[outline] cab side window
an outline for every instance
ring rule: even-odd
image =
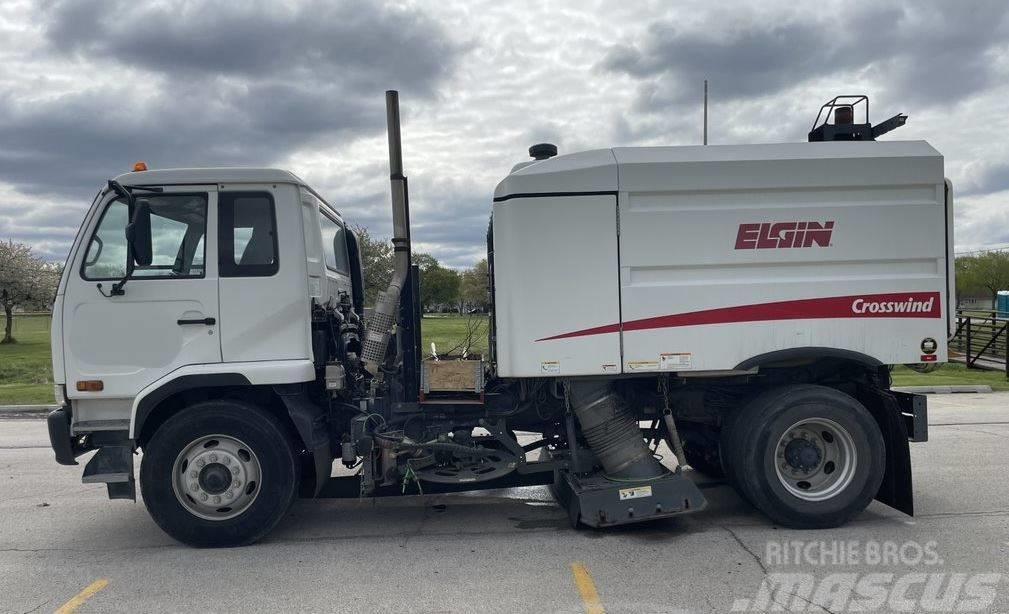
[[[150,204],[151,217],[152,263],[148,266],[137,266],[132,274],[134,278],[159,279],[204,277],[204,239],[206,230],[207,194],[164,194],[148,196],[138,196],[137,200],[145,200]],[[110,280],[124,278],[127,268],[127,247],[125,229],[130,217],[128,205],[121,199],[116,199],[107,206],[89,244],[81,275],[87,280]]]
[[[327,216],[324,212],[320,211],[321,232],[326,264],[327,268],[345,275],[349,275],[350,271],[346,232],[343,225]]]
[[[279,270],[278,247],[274,201],[272,195],[266,192],[221,192],[219,196],[219,272],[222,277],[272,276]]]

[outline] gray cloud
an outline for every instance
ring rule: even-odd
[[[676,18],[651,24],[632,41],[612,46],[600,64],[603,71],[626,74],[639,82],[637,104],[641,110],[659,110],[697,98],[698,85],[706,78],[715,84],[721,101],[774,95],[811,81],[842,75],[875,78],[890,97],[925,104],[953,102],[972,95],[991,83],[997,73],[990,56],[994,49],[1006,42],[1008,5],[1001,0],[960,4],[937,2],[885,6],[844,3],[841,14],[820,13],[777,18],[762,11],[752,13],[726,8],[698,26],[680,26]]]
[[[63,0],[48,7],[47,39],[60,51],[91,57],[105,58],[178,77],[183,75],[214,76],[223,74],[257,80],[266,78],[299,79],[308,87],[324,87],[336,80],[347,92],[353,89],[380,90],[395,87],[428,96],[439,78],[449,74],[460,47],[446,37],[441,27],[423,13],[370,2],[330,2],[318,0],[290,6],[275,2],[202,2],[182,7],[129,1]]]
[[[146,7],[134,3],[58,2],[45,10],[47,38],[60,54],[106,63],[99,70],[123,75],[121,79],[38,99],[29,93],[0,95],[0,179],[24,192],[83,196],[103,178],[126,170],[131,160],[144,159],[159,167],[214,165],[265,165],[283,158],[293,151],[379,132],[383,126],[382,90],[399,86],[416,99],[430,96],[454,64],[461,50],[435,22],[415,11],[386,9],[370,3],[314,3],[277,11],[249,10],[244,3],[206,3],[195,9],[168,14],[162,5]],[[123,69],[124,65],[141,70],[140,75]]]
[[[352,222],[365,225],[378,237],[390,234],[382,91],[402,89],[405,169],[410,176],[414,241],[450,266],[468,266],[482,255],[493,187],[536,141],[554,141],[564,153],[600,147],[700,143],[700,80],[712,80],[711,143],[803,140],[818,105],[833,94],[864,91],[873,98],[873,120],[903,110],[912,120],[891,138],[925,138],[943,153],[957,194],[957,243],[974,247],[1003,240],[1009,190],[1009,152],[994,135],[1009,132],[1009,31],[1004,0],[966,3],[854,0],[822,6],[774,0],[726,5],[703,0],[616,2],[587,0],[527,4],[520,10],[496,0],[444,0],[438,3],[299,0],[265,2],[45,0],[41,3],[0,3],[0,239],[24,240],[46,258],[62,260],[97,185],[141,158],[156,166],[277,165],[302,175]]]

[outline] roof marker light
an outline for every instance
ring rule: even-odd
[[[143,161],[139,161],[134,164],[133,169],[134,172],[138,172],[147,171],[148,169],[147,163]]]

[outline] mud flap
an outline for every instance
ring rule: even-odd
[[[859,398],[871,413],[879,426],[885,442],[885,470],[882,482],[875,498],[882,503],[910,516],[914,515],[912,475],[909,446],[909,434],[902,408],[895,395],[899,393],[875,389],[861,388]]]
[[[85,467],[82,478],[82,483],[106,483],[109,499],[123,499],[136,500],[135,490],[135,481],[133,467],[133,451],[132,446],[104,446],[91,458]]]
[[[301,385],[282,385],[273,387],[283,402],[306,449],[312,456],[314,471],[314,484],[303,480],[301,497],[316,497],[330,477],[333,458],[331,452],[325,409],[314,403],[308,396]]]

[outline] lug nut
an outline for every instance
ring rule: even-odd
[[[230,457],[226,455],[223,459],[223,464],[228,465],[230,464],[231,460],[231,458]]]
[[[198,476],[198,472],[194,470],[189,474],[191,478],[196,479]]]
[[[190,489],[194,492],[195,492],[199,490],[199,486],[197,482],[193,482],[192,484],[191,482]]]
[[[241,481],[239,480],[234,480],[233,483],[234,487],[238,488],[239,487],[241,486]]]
[[[203,459],[199,459],[196,463],[198,467],[203,468],[206,464],[206,463]]]
[[[208,499],[208,495],[205,493],[200,493],[200,498],[202,501],[206,501]]]
[[[214,502],[215,504],[219,504],[221,501],[221,497],[219,496],[214,496]]]
[[[218,460],[218,456],[215,454],[211,454],[210,457],[210,461],[213,462],[217,462]]]
[[[233,492],[229,491],[225,493],[225,498],[228,499],[232,499],[234,495]]]

